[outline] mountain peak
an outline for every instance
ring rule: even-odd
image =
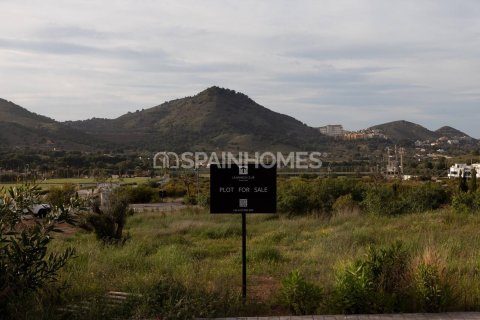
[[[87,121],[68,123],[73,127],[95,135],[100,135],[110,141],[136,147],[142,146],[159,150],[246,150],[267,150],[271,151],[286,150],[297,150],[299,146],[317,148],[322,142],[322,138],[317,130],[308,127],[296,119],[270,110],[258,104],[246,95],[229,89],[214,86],[206,89],[196,95],[166,102],[161,105],[100,123],[91,120]]]
[[[435,131],[435,132],[442,136],[445,136],[449,138],[455,138],[466,137],[470,138],[470,136],[463,132],[459,130],[449,126],[444,126]]]
[[[217,86],[212,86],[208,88],[196,95],[199,97],[203,96],[214,97],[220,97],[235,98],[239,99],[240,98],[248,100],[250,102],[254,102],[253,100],[246,95],[240,92],[230,89]]]
[[[236,94],[236,91],[230,89],[217,86],[212,86],[208,88],[199,93],[198,95],[207,94]]]
[[[387,136],[393,140],[422,140],[420,141],[429,140],[434,140],[439,137],[438,133],[433,132],[422,126],[412,122],[404,120],[399,120],[371,127],[370,129],[377,129],[383,132]]]

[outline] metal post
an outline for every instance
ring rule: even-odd
[[[247,264],[246,258],[247,260],[246,251],[246,214],[244,211],[242,214],[242,299],[244,304],[246,303],[247,291],[247,269],[246,262]]]

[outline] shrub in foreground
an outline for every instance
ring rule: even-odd
[[[58,273],[74,255],[74,250],[69,248],[61,252],[51,252],[52,233],[60,231],[56,228],[60,222],[72,222],[73,213],[76,209],[76,202],[70,199],[68,203],[60,203],[52,207],[52,211],[42,220],[31,224],[25,223],[23,216],[30,211],[33,205],[40,203],[39,194],[40,190],[37,186],[29,185],[11,188],[5,192],[0,191],[0,318],[15,318],[25,311],[18,307],[34,302],[35,295],[51,285],[57,284]]]
[[[411,293],[409,289],[410,283],[410,265],[411,259],[409,253],[399,241],[389,246],[378,249],[373,247],[369,248],[368,252],[364,258],[356,261],[348,265],[338,273],[335,286],[333,299],[336,306],[342,313],[362,313],[393,312],[404,311],[408,309],[411,302]]]
[[[420,304],[421,311],[428,312],[438,312],[445,311],[447,307],[451,303],[454,298],[453,290],[448,280],[445,267],[438,255],[430,250],[426,250],[415,268],[415,273],[414,277],[417,296],[417,300]]]
[[[316,285],[307,281],[298,270],[295,270],[282,280],[282,286],[280,290],[280,302],[294,314],[298,315],[315,314],[323,300],[323,290]]]

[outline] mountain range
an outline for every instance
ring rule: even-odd
[[[82,121],[76,121],[66,123],[71,127],[115,144],[120,144],[132,147],[155,150],[171,150],[175,151],[192,150],[244,150],[248,151],[261,150],[273,150],[310,149],[315,148],[329,139],[321,135],[318,130],[312,128],[289,116],[278,113],[261,106],[245,95],[234,91],[217,87],[211,87],[194,96],[167,102],[155,107],[127,114],[115,119],[93,119]]]
[[[124,148],[142,150],[161,151],[165,150],[178,151],[195,150],[193,151],[236,150],[247,151],[326,150],[339,146],[342,142],[321,134],[318,129],[310,127],[292,117],[272,111],[258,104],[243,93],[217,87],[211,87],[194,96],[173,100],[151,108],[125,114],[115,119],[92,118],[88,120],[60,122],[31,112],[11,102],[0,99],[0,147],[7,147],[48,149],[85,150]],[[449,127],[443,127],[435,131],[431,131],[417,124],[402,120],[374,126],[369,129],[378,129],[394,142],[413,142],[417,140],[434,140],[444,136],[451,139],[469,136],[459,130]]]
[[[0,147],[15,147],[22,148],[29,147],[50,150],[55,148],[60,149],[85,150],[93,149],[102,145],[102,143],[97,143],[94,137],[90,136],[84,132],[76,129],[47,117],[33,113],[24,108],[4,99],[0,99]]]
[[[395,141],[418,141],[435,140],[444,137],[451,139],[465,138],[472,138],[465,133],[452,127],[446,126],[442,127],[435,131],[431,131],[420,125],[404,120],[400,120],[370,127],[369,129],[375,129],[379,130],[389,138]]]

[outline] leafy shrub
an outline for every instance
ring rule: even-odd
[[[370,247],[364,262],[371,277],[375,290],[379,295],[377,302],[379,310],[383,312],[392,312],[404,310],[409,302],[409,288],[411,275],[410,270],[411,256],[401,242],[396,242],[389,246],[378,249],[374,247]]]
[[[287,181],[279,188],[278,205],[280,211],[293,215],[298,215],[312,213],[317,213],[325,215],[330,215],[333,210],[333,206],[337,199],[343,196],[351,196],[352,201],[358,202],[362,201],[365,187],[362,183],[352,179],[334,179],[330,178],[324,179],[318,179],[314,181],[306,181],[298,178]]]
[[[323,299],[323,290],[316,285],[305,280],[305,279],[298,270],[293,271],[282,280],[282,286],[280,290],[280,302],[294,314],[299,315],[314,314],[318,309]]]
[[[315,208],[320,212],[326,214],[331,214],[333,207],[333,205],[339,197],[350,195],[353,202],[359,202],[363,200],[363,195],[365,187],[364,184],[354,179],[336,179],[328,178],[326,179],[319,179],[314,183],[313,200]]]
[[[390,246],[378,249],[374,247],[370,247],[364,259],[358,260],[349,265],[339,272],[337,276],[334,293],[334,301],[339,310],[345,313],[358,313],[389,312],[402,311],[406,309],[411,302],[411,293],[409,289],[410,283],[410,255],[400,242],[396,242]]]
[[[480,211],[480,192],[475,192],[469,193],[459,192],[453,196],[452,202],[452,206],[457,213],[474,213]]]
[[[443,205],[448,203],[450,199],[448,192],[441,186],[431,183],[427,183],[417,186],[403,186],[396,184],[391,186],[387,185],[376,185],[371,187],[366,191],[363,205],[367,212],[380,215],[396,215],[408,213],[422,212],[437,209]]]
[[[162,191],[164,191],[165,195],[169,197],[182,197],[186,195],[187,194],[187,190],[185,186],[180,184],[181,183],[175,180],[171,180],[163,186]]]
[[[341,312],[349,314],[362,313],[367,313],[372,312],[375,301],[375,292],[373,283],[368,269],[367,268],[366,264],[359,261],[357,261],[348,265],[342,270],[338,272],[335,283],[335,287],[333,295],[333,299],[335,306]]]
[[[418,264],[415,269],[415,286],[417,293],[417,301],[419,301],[421,309],[426,312],[437,312],[444,311],[453,298],[452,290],[447,278],[445,268],[438,255],[431,251],[427,250]]]
[[[446,204],[450,202],[450,194],[440,185],[433,183],[427,183],[419,186],[412,187],[407,189],[404,196],[406,200],[410,205],[409,208],[409,212],[422,212],[437,209]]]
[[[210,208],[210,194],[208,193],[200,193],[200,194],[198,198],[198,202],[197,204],[205,208]]]
[[[353,198],[352,194],[349,194],[341,196],[340,197],[336,199],[332,206],[332,210],[337,213],[348,212],[352,212],[357,206],[356,202],[353,199]]]
[[[416,279],[417,290],[419,297],[418,301],[420,301],[425,312],[437,312],[444,311],[446,306],[450,299],[450,288],[445,282],[440,271],[437,266],[433,265],[422,264],[417,268]]]
[[[279,211],[287,213],[290,215],[297,215],[306,214],[310,212],[314,209],[311,202],[310,196],[312,192],[312,185],[299,179],[293,179],[285,183],[285,184],[278,194],[278,200],[277,200]]]
[[[405,202],[392,187],[381,185],[377,185],[369,188],[366,192],[364,201],[362,203],[367,212],[374,214],[381,215],[396,215],[401,214],[407,212],[408,203]]]
[[[117,192],[122,193],[122,197],[123,197],[130,203],[149,203],[155,200],[158,200],[158,193],[156,189],[150,186],[146,185],[141,185],[134,187],[127,187],[120,189],[122,190]]]
[[[75,196],[76,192],[76,186],[73,184],[64,184],[61,188],[59,187],[54,187],[50,188],[46,197],[46,201],[50,204],[58,207],[66,203],[68,203],[71,198]]]
[[[39,188],[31,185],[24,185],[19,187],[11,188],[5,193],[0,189],[0,315],[7,318],[14,317],[11,313],[15,311],[14,304],[30,302],[32,295],[44,289],[47,285],[56,283],[58,273],[74,255],[74,250],[69,248],[60,253],[48,251],[52,240],[52,233],[57,231],[57,224],[61,222],[70,222],[74,209],[62,203],[60,209],[53,205],[53,210],[45,219],[30,226],[22,224],[22,216],[32,205],[40,202],[39,195]]]
[[[116,189],[109,198],[108,205],[104,208],[100,208],[98,204],[94,204],[93,212],[87,217],[87,221],[93,228],[97,238],[107,243],[117,243],[124,242],[128,238],[123,236],[123,230],[126,223],[127,216],[132,215],[132,210],[128,208],[129,203],[125,193],[120,189]]]

